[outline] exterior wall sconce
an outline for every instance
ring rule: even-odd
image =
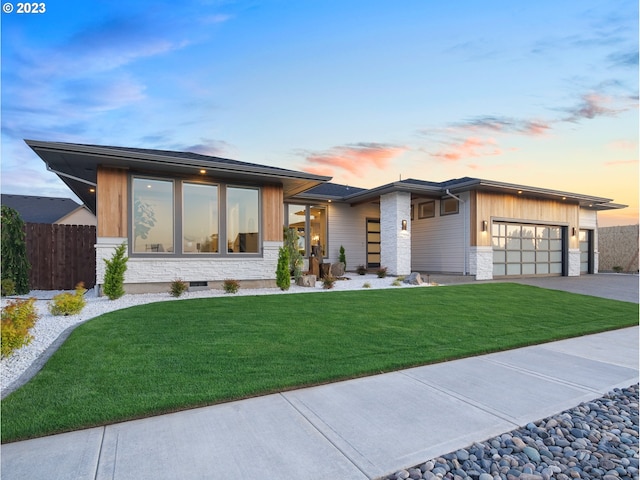
[[[407,220],[405,220],[403,219],[401,223],[401,229],[404,231],[408,230],[407,229]]]
[[[576,235],[576,228],[574,227],[572,227],[571,234],[572,237],[575,237]]]
[[[481,228],[482,232],[486,232],[488,228],[488,222],[483,220],[481,224]]]

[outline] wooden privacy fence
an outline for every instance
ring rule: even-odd
[[[96,226],[27,223],[25,226],[27,255],[31,266],[29,278],[31,290],[69,290],[74,288],[78,282],[83,281],[86,289],[94,287],[96,276],[96,258],[95,254],[96,234]]]

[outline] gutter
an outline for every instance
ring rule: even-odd
[[[461,198],[451,193],[448,187],[445,191],[447,195],[455,199],[462,204],[463,208],[463,232],[464,256],[463,275],[466,276],[467,274],[468,250],[469,248],[469,243],[467,240],[467,219],[465,218],[466,214],[466,202]]]
[[[50,167],[47,163],[46,166],[47,170],[56,174],[63,177],[69,178],[76,181],[96,187],[97,187],[97,183],[93,182],[74,176],[55,170]]]

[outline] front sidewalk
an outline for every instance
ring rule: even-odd
[[[3,479],[105,479],[244,478],[367,479],[376,478],[515,428],[601,396],[616,387],[626,387],[638,382],[638,326],[519,349],[271,395],[107,426],[3,445],[1,462]]]

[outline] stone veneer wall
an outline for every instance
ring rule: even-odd
[[[381,257],[381,267],[387,267],[389,275],[407,275],[411,273],[411,194],[404,192],[395,192],[380,196]],[[402,231],[401,226],[402,219],[407,221],[407,230]]]
[[[493,279],[493,248],[490,246],[479,246],[475,247],[470,247],[469,260],[469,274],[475,276],[477,280],[489,280]]]
[[[613,271],[613,267],[618,266],[622,267],[624,272],[638,272],[639,268],[638,253],[639,231],[639,225],[629,225],[625,226],[602,227],[598,229],[598,254],[599,272]]]
[[[568,254],[568,276],[580,276],[580,266],[581,254],[580,249],[569,249]]]
[[[187,282],[197,281],[218,282],[228,279],[258,282],[275,286],[275,274],[277,265],[278,249],[282,246],[282,242],[265,242],[263,244],[263,256],[258,258],[242,257],[204,258],[141,258],[137,257],[129,258],[125,275],[125,289],[128,293],[148,291],[166,291],[165,285],[177,279]],[[96,284],[100,286],[104,283],[105,267],[104,259],[110,259],[115,248],[128,240],[124,238],[98,238],[96,249]]]

